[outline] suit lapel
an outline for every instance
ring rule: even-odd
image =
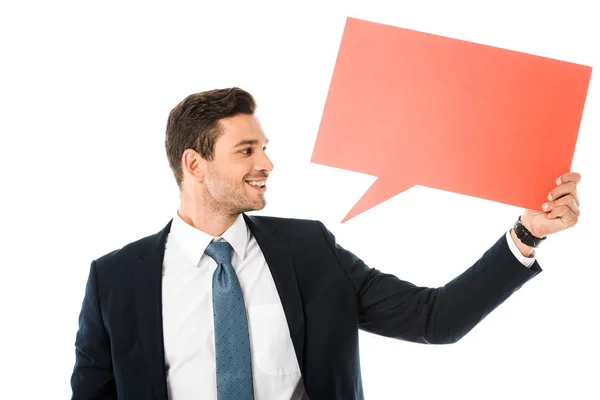
[[[162,317],[162,271],[166,239],[170,229],[172,219],[162,230],[151,238],[150,248],[140,254],[137,260],[137,264],[132,268],[132,285],[134,293],[140,340],[146,366],[156,399],[168,399],[165,362]]]
[[[303,360],[305,335],[304,334],[304,313],[295,270],[288,245],[283,232],[277,232],[275,228],[267,226],[260,218],[243,214],[245,219],[265,258],[274,280],[283,307],[299,365],[302,373],[304,373],[304,365]]]

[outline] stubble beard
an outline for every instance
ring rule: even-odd
[[[210,211],[216,215],[221,215],[231,217],[236,217],[242,213],[263,209],[266,205],[264,198],[259,202],[251,200],[250,195],[245,187],[247,184],[244,179],[239,183],[234,183],[228,180],[218,173],[215,169],[211,168],[210,172],[212,176],[212,180],[216,183],[210,191],[209,187],[205,196]]]

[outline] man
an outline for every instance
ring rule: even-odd
[[[319,221],[250,216],[246,212],[265,208],[266,183],[273,166],[265,151],[268,141],[254,115],[255,103],[250,94],[238,88],[206,91],[188,96],[170,112],[166,132],[166,153],[180,191],[181,203],[176,213],[162,230],[92,261],[76,337],[76,361],[71,381],[74,399],[262,399],[363,399],[358,344],[358,329],[389,337],[420,343],[444,344],[457,342],[482,319],[541,270],[534,256],[534,247],[547,236],[575,225],[579,215],[578,183],[581,177],[576,173],[564,173],[540,212],[526,209],[512,229],[502,234],[474,265],[441,288],[419,287],[366,265],[360,258],[337,244],[335,238]]]

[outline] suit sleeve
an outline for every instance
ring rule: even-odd
[[[529,268],[525,266],[511,253],[505,236],[500,237],[474,264],[461,274],[443,286],[437,288],[421,287],[392,275],[367,266],[361,259],[338,244],[333,234],[327,230],[321,222],[317,221],[338,261],[355,288],[359,302],[359,328],[365,331],[380,335],[418,343],[433,344],[444,344],[455,343],[525,283],[542,271],[537,261]]]
[[[96,265],[94,260],[91,265],[79,318],[79,328],[76,335],[75,346],[76,361],[71,379],[72,395],[72,400],[117,399],[112,367],[111,353],[109,339],[102,318],[97,294]]]

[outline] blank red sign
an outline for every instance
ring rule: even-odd
[[[541,211],[541,206],[560,175],[570,171],[592,69],[587,66],[356,19],[347,18],[311,161],[315,163],[378,176],[376,180],[345,217],[343,222],[416,185],[420,185]]]

